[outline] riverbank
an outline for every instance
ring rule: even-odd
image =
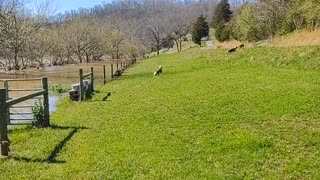
[[[227,54],[225,49],[211,50],[203,50],[195,48],[182,52],[153,58],[140,62],[118,79],[104,86],[99,86],[92,100],[80,103],[70,102],[66,98],[61,102],[56,113],[51,118],[54,127],[46,129],[24,129],[10,132],[12,158],[0,161],[0,173],[2,178],[37,179],[156,179],[160,178],[167,179],[179,178],[184,179],[206,179],[214,177],[221,179],[251,178],[258,179],[312,178],[320,176],[319,171],[320,153],[319,149],[320,125],[320,71],[318,47],[284,48],[259,48],[242,49],[232,54]],[[163,74],[159,76],[152,76],[158,65],[163,65]]]
[[[57,85],[59,84],[71,86],[71,84],[78,82],[79,78],[79,69],[83,69],[84,72],[90,72],[92,66],[94,68],[95,76],[96,81],[100,83],[103,82],[104,75],[103,66],[106,65],[106,77],[108,81],[111,80],[111,64],[114,64],[114,71],[116,70],[116,66],[117,62],[109,60],[107,61],[102,61],[91,63],[74,64],[70,64],[62,66],[52,66],[41,69],[29,69],[24,71],[12,72],[0,72],[0,79],[33,78],[47,77],[50,85]],[[118,66],[120,67],[120,62],[118,62]]]

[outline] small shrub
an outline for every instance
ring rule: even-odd
[[[37,100],[32,108],[33,117],[32,126],[38,128],[44,127],[45,124],[44,109],[42,102],[39,100],[38,102]]]
[[[67,87],[60,84],[56,85],[49,85],[49,89],[50,93],[55,94],[60,94],[68,92],[68,91],[71,89]]]

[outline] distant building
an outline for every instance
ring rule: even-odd
[[[201,38],[201,41],[208,41],[209,40],[209,36],[208,36]]]

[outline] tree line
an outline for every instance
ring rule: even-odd
[[[55,65],[60,65],[72,63],[81,63],[104,60],[110,58],[115,59],[136,57],[143,56],[151,52],[158,54],[162,48],[176,48],[178,52],[182,51],[182,46],[188,33],[194,34],[192,38],[195,43],[201,43],[201,38],[208,35],[209,25],[215,29],[215,35],[220,42],[232,38],[240,40],[256,41],[280,34],[285,34],[300,29],[313,29],[319,27],[320,11],[320,3],[316,0],[190,0],[116,0],[111,3],[99,4],[92,8],[73,10],[52,16],[52,4],[50,0],[38,5],[35,12],[28,9],[24,0],[0,0],[0,69],[5,71],[20,70],[30,67],[38,68],[46,64]],[[196,36],[194,32],[202,32]]]
[[[195,20],[199,14],[211,15],[218,0],[204,0],[200,1],[188,0],[183,1],[175,0],[120,0],[98,5],[92,8],[73,10],[62,13],[52,16],[50,14],[50,0],[40,5],[36,12],[29,10],[24,0],[0,0],[0,69],[7,71],[16,70],[21,70],[31,67],[39,68],[46,64],[55,65],[60,65],[72,63],[80,63],[98,61],[109,58],[115,59],[137,57],[152,52],[159,54],[160,49],[167,48],[176,47],[177,51],[181,51],[184,38],[190,31]]]
[[[258,0],[244,3],[243,5],[236,9],[231,9],[228,0],[221,0],[221,2],[217,5],[213,15],[212,24],[215,29],[215,36],[220,41],[225,41],[232,38],[243,41],[257,41],[266,39],[278,35],[283,35],[298,30],[304,29],[313,30],[320,27],[320,2],[317,0]]]

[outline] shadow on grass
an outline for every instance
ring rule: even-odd
[[[101,99],[99,98],[87,101],[85,102],[88,103],[101,102],[101,101],[105,102],[109,102],[113,100],[108,99],[114,94],[116,94],[116,92],[107,92],[105,96]]]
[[[13,157],[11,158],[17,161],[19,161],[31,163],[45,163],[58,164],[62,164],[67,162],[65,161],[56,161],[58,160],[54,161],[51,161],[51,162],[46,159],[34,159],[23,157]]]
[[[135,73],[124,73],[121,77],[120,79],[120,77],[115,79],[115,80],[120,81],[129,79],[142,78],[152,78],[154,76],[152,71],[150,71],[150,73],[145,72]]]
[[[85,96],[85,100],[91,100],[95,94],[95,92],[91,93],[92,92],[86,92]]]
[[[106,92],[101,92],[103,91],[96,90],[94,93],[90,94],[86,94],[85,99],[85,100],[89,100],[86,102],[93,102],[98,100],[92,100],[94,95],[99,94],[106,93]],[[116,93],[114,92],[108,92],[107,93],[106,96],[101,100],[104,101],[111,101],[107,99],[113,94],[111,93]]]
[[[78,132],[81,130],[87,129],[89,128],[83,127],[74,127],[64,126],[52,125],[51,128],[54,129],[59,129],[63,130],[72,129],[72,131],[58,144],[55,147],[49,156],[45,159],[33,159],[25,157],[12,157],[12,159],[19,161],[29,162],[34,163],[46,163],[61,164],[66,162],[67,161],[63,161],[57,160],[57,156],[61,151],[68,141],[70,141],[73,136]]]
[[[109,101],[108,98],[113,94],[110,92],[108,92],[106,96],[101,100],[104,101]]]

